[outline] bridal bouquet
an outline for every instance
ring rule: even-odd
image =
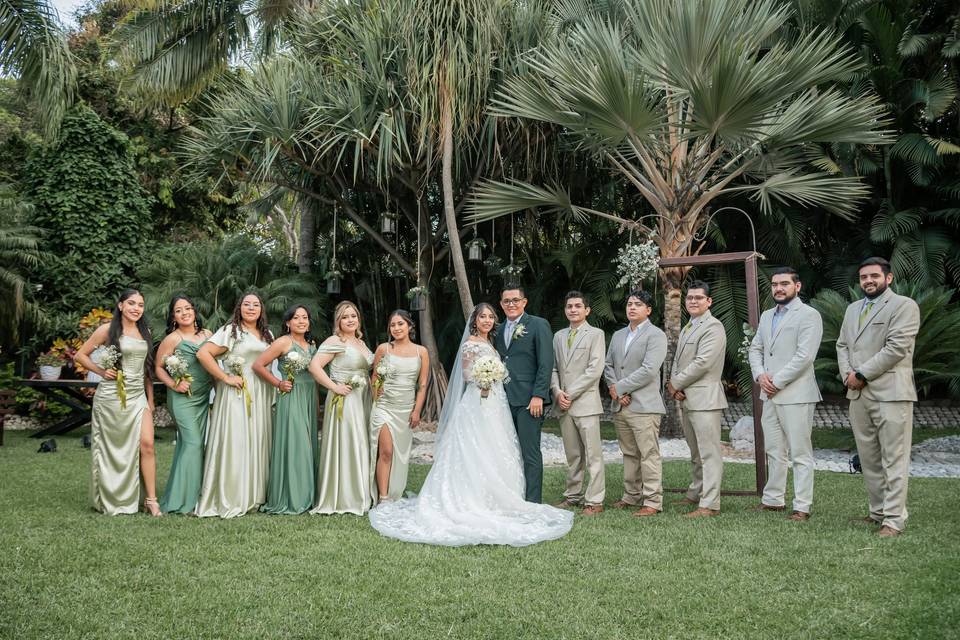
[[[374,397],[377,397],[387,379],[396,373],[396,367],[391,363],[388,355],[382,358],[378,364],[375,371],[375,375],[372,386],[373,386]]]
[[[484,356],[477,359],[473,365],[471,375],[474,382],[480,389],[481,397],[485,398],[489,396],[489,392],[493,384],[497,382],[505,383],[508,379],[506,367],[498,358],[491,356]]]
[[[241,377],[242,385],[237,394],[242,394],[245,398],[247,416],[251,417],[252,398],[243,375],[245,362],[243,358],[239,356],[231,356],[225,359],[225,367],[227,371],[233,375]]]
[[[361,388],[367,385],[367,378],[358,374],[354,374],[344,383],[352,389]],[[332,407],[337,411],[337,419],[342,421],[344,406],[344,402],[345,396],[337,394],[335,394],[332,403]]]
[[[193,382],[193,378],[189,371],[188,364],[179,356],[175,354],[171,354],[165,358],[163,364],[165,369],[174,380],[175,385],[179,385],[182,381]],[[188,396],[192,396],[192,392],[189,388],[186,393]]]
[[[104,348],[97,359],[97,365],[106,370],[116,370],[116,376],[117,394],[120,400],[122,409],[126,410],[126,394],[124,374],[122,368],[118,366],[121,359],[121,353],[115,345],[109,345]]]
[[[309,364],[309,359],[301,353],[292,349],[286,355],[282,366],[282,370],[286,376],[286,380],[293,384],[296,374],[306,370]],[[285,394],[290,392],[281,392]]]

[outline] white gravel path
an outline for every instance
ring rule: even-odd
[[[949,436],[928,440],[912,448],[911,477],[960,477],[960,436]],[[849,461],[854,452],[832,449],[816,449],[814,453],[817,470],[849,472]],[[427,431],[414,433],[414,442],[411,458],[412,463],[432,463],[435,434]],[[545,466],[563,466],[565,462],[562,441],[559,437],[551,434],[542,434],[541,447]],[[661,455],[667,460],[689,460],[690,452],[686,440],[677,438],[660,438]],[[752,451],[738,451],[725,447],[724,461],[750,464],[754,463]],[[616,441],[603,441],[604,459],[606,463],[622,463],[622,455]]]

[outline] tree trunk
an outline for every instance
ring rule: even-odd
[[[435,422],[439,419],[440,411],[447,391],[448,381],[441,359],[435,336],[431,313],[432,309],[431,296],[426,295],[426,308],[419,312],[419,333],[422,344],[428,351],[431,372],[427,385],[427,392],[423,410],[421,416],[424,421]],[[421,275],[421,281],[416,284],[420,286],[426,286],[426,279]]]
[[[679,280],[671,273],[665,270],[663,277],[665,296],[665,302],[663,316],[664,328],[668,341],[668,347],[663,369],[664,385],[669,381],[672,374],[672,367],[681,328],[681,316],[682,293],[680,286],[681,275]],[[667,394],[664,394],[666,413],[661,424],[661,434],[667,436],[675,436],[682,435],[682,430],[679,412],[679,403]]]
[[[442,154],[442,171],[441,175],[445,218],[450,246],[450,253],[463,312],[465,320],[469,318],[474,306],[469,286],[458,229],[454,202],[452,170],[453,153],[452,112],[448,90],[444,89],[441,120]]]
[[[300,212],[300,219],[298,243],[299,247],[297,262],[298,272],[304,274],[310,273],[314,258],[314,249],[316,242],[316,234],[314,209],[318,203],[301,198],[297,202]]]

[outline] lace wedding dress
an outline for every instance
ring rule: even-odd
[[[486,544],[524,546],[562,537],[572,528],[573,513],[545,505],[526,502],[524,498],[524,482],[519,444],[502,384],[495,384],[486,398],[482,398],[478,387],[472,383],[470,374],[474,361],[481,356],[499,357],[490,343],[466,339],[462,344],[447,399],[455,405],[444,410],[438,431],[434,463],[418,496],[383,503],[369,512],[371,525],[384,536],[411,542],[451,546]]]

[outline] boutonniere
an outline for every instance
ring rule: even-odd
[[[514,330],[512,336],[512,341],[522,337],[526,334],[526,328],[523,323],[519,323],[515,325]]]

